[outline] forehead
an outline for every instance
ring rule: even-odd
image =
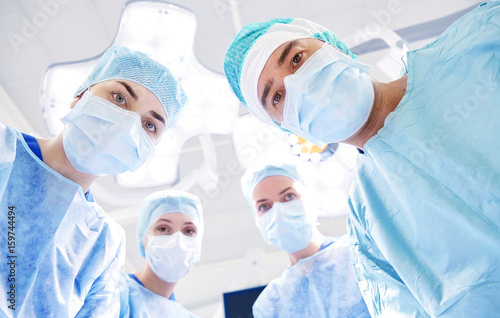
[[[160,216],[159,216],[151,226],[149,230],[151,230],[155,225],[164,224],[169,224],[173,226],[180,227],[186,224],[187,223],[191,223],[196,227],[197,222],[194,218],[186,214],[179,212],[174,212],[170,213],[167,213]]]
[[[115,89],[121,89],[126,91],[130,93],[130,89],[137,97],[137,101],[134,100],[132,101],[137,103],[139,107],[143,107],[149,110],[153,110],[162,115],[166,116],[165,110],[161,102],[157,96],[149,89],[140,84],[129,80],[123,79],[114,79],[112,80],[104,81],[96,84],[91,87],[94,89],[106,89],[110,90]]]
[[[255,201],[265,198],[277,195],[283,190],[289,187],[294,188],[296,181],[288,177],[279,175],[277,176],[270,176],[265,178],[256,185],[253,191],[252,195],[252,199]]]
[[[303,39],[295,39],[297,40],[292,40],[284,43],[282,44],[272,52],[264,66],[263,70],[261,74],[265,71],[271,68],[274,69],[278,68],[278,61],[283,62],[280,59],[293,48],[299,47],[301,48],[305,47],[306,43]]]
[[[310,50],[315,51],[319,49],[325,42],[319,39],[313,38],[298,38],[300,39],[291,40],[286,42],[282,44],[272,52],[267,61],[263,69],[263,72],[267,68],[276,68],[284,62],[283,59],[290,51],[301,50]]]

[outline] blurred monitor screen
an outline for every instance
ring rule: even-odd
[[[258,287],[236,291],[223,294],[225,313],[225,318],[253,318],[252,307],[255,301],[261,292],[266,286],[260,286]]]

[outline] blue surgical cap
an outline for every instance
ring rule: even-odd
[[[242,190],[248,202],[251,207],[254,214],[256,213],[254,207],[252,199],[253,192],[256,186],[264,179],[271,176],[283,176],[287,177],[304,185],[304,183],[295,165],[288,163],[279,163],[281,164],[265,165],[255,166],[247,169],[243,176],[241,180]]]
[[[187,215],[193,218],[193,222],[197,227],[197,240],[201,241],[204,229],[204,224],[201,204],[198,197],[189,193],[177,190],[169,189],[170,190],[161,191],[154,193],[144,199],[141,212],[138,220],[137,229],[139,252],[142,257],[145,257],[144,239],[149,229],[159,217],[165,214],[179,212]]]
[[[329,43],[351,57],[357,60],[357,56],[352,53],[343,41],[330,31],[323,27],[306,19],[298,18],[295,19],[279,18],[262,23],[251,23],[242,28],[230,45],[226,53],[224,61],[224,71],[232,90],[242,104],[250,110],[258,105],[251,105],[254,101],[249,101],[244,86],[248,85],[248,81],[255,83],[250,85],[256,96],[256,83],[264,66],[271,54],[281,45],[289,41],[304,38],[315,38]],[[247,57],[251,56],[247,64],[245,65]],[[262,107],[259,102],[259,107]]]
[[[188,103],[188,99],[184,91],[179,83],[169,70],[164,66],[148,57],[147,55],[137,51],[132,51],[126,47],[114,46],[108,49],[99,60],[89,76],[76,91],[75,96],[77,96],[93,85],[104,81],[122,79],[131,81],[141,85],[153,92],[161,102],[165,110],[167,117],[166,129],[175,124],[180,118],[185,105]]]

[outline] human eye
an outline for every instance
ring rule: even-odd
[[[272,101],[273,105],[277,105],[281,99],[282,95],[282,93],[280,92],[278,92],[274,94],[273,99]]]
[[[294,200],[297,196],[293,193],[287,193],[285,196],[285,201],[289,201]]]
[[[267,203],[265,203],[258,206],[258,211],[262,213],[267,212],[272,206],[269,204]]]
[[[152,133],[157,133],[157,128],[155,124],[151,121],[147,120],[149,121],[145,121],[144,126],[146,130]]]
[[[302,58],[302,53],[299,53],[295,55],[292,60],[292,64],[293,66],[297,66],[300,62]]]
[[[184,230],[184,233],[186,236],[195,237],[197,233],[195,229],[189,227]]]
[[[118,104],[122,105],[126,105],[127,101],[124,95],[118,92],[114,92],[112,93],[113,97],[113,100],[117,102]]]
[[[163,233],[168,233],[169,229],[167,226],[159,226],[157,229],[158,232]]]

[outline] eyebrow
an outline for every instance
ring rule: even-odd
[[[262,105],[263,103],[264,108],[266,108],[266,101],[269,94],[269,93],[274,81],[273,79],[272,79],[268,81],[265,86],[261,99]]]
[[[184,225],[194,225],[195,227],[195,224],[193,222],[189,221],[185,222],[184,221]]]
[[[168,219],[161,218],[157,221],[162,221],[170,223],[172,223],[172,221]]]
[[[280,195],[284,194],[286,192],[291,189],[293,188],[291,187],[287,187],[287,188],[283,190],[278,194]]]
[[[134,90],[125,82],[121,81],[116,81],[119,83],[123,85],[128,92],[134,99],[135,100],[137,101],[138,98]]]
[[[288,187],[286,188],[279,193],[279,195],[281,195],[288,191],[288,190],[293,189],[292,187]],[[255,204],[269,200],[265,198],[263,199],[261,199],[255,202],[257,203]]]
[[[282,52],[279,59],[278,60],[278,67],[281,67],[288,55],[290,51],[293,47],[299,43],[299,40],[295,40],[288,43],[285,48]]]
[[[282,52],[279,58],[277,63],[279,68],[280,67],[281,67],[293,47],[299,44],[300,40],[295,40],[288,43],[285,48]],[[269,80],[266,84],[263,93],[261,97],[261,101],[262,105],[266,108],[266,101],[273,83],[273,80]]]
[[[156,112],[152,110],[153,111],[150,111],[151,116],[163,123],[163,125],[166,125],[166,122],[163,116],[160,115]]]
[[[257,203],[255,204],[266,201],[268,199],[265,198],[263,199],[261,199],[255,202]]]

